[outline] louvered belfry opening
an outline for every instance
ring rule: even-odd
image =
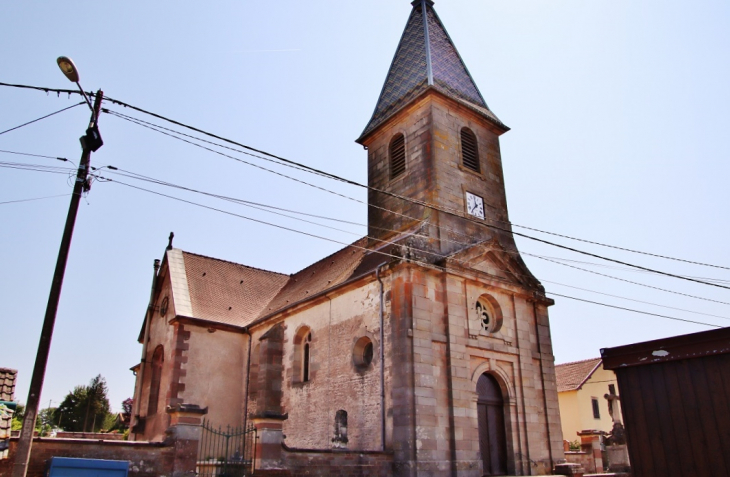
[[[397,134],[391,141],[389,149],[390,157],[390,178],[392,179],[397,177],[404,173],[406,168],[405,159],[405,139],[403,134]]]
[[[473,131],[468,128],[462,128],[461,133],[462,160],[463,166],[476,172],[480,172],[479,158],[477,142],[477,138]]]

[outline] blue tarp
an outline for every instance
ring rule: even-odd
[[[94,459],[69,458],[59,457],[53,457],[51,463],[49,477],[128,477],[129,461],[118,461]]]

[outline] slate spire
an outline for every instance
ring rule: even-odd
[[[358,142],[378,127],[398,111],[429,89],[434,89],[474,110],[496,124],[507,129],[489,109],[445,28],[434,9],[432,0],[413,0],[413,7],[393,60],[373,115]]]

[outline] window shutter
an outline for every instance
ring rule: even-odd
[[[390,154],[390,178],[392,179],[399,176],[405,172],[405,139],[403,134],[397,134],[391,141],[389,150]]]
[[[478,148],[476,135],[468,128],[462,128],[461,133],[462,161],[464,167],[479,173],[480,171]]]

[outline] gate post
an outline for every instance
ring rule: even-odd
[[[167,436],[166,443],[174,446],[174,455],[172,465],[172,477],[180,477],[194,475],[196,471],[198,449],[201,433],[202,416],[208,413],[208,408],[201,408],[197,405],[184,403],[166,407],[171,419],[170,426],[166,431]]]
[[[274,416],[270,416],[265,417],[261,416],[253,416],[251,420],[257,432],[255,446],[255,469],[280,469],[283,467],[282,454],[283,432],[283,421],[287,419],[287,415]]]

